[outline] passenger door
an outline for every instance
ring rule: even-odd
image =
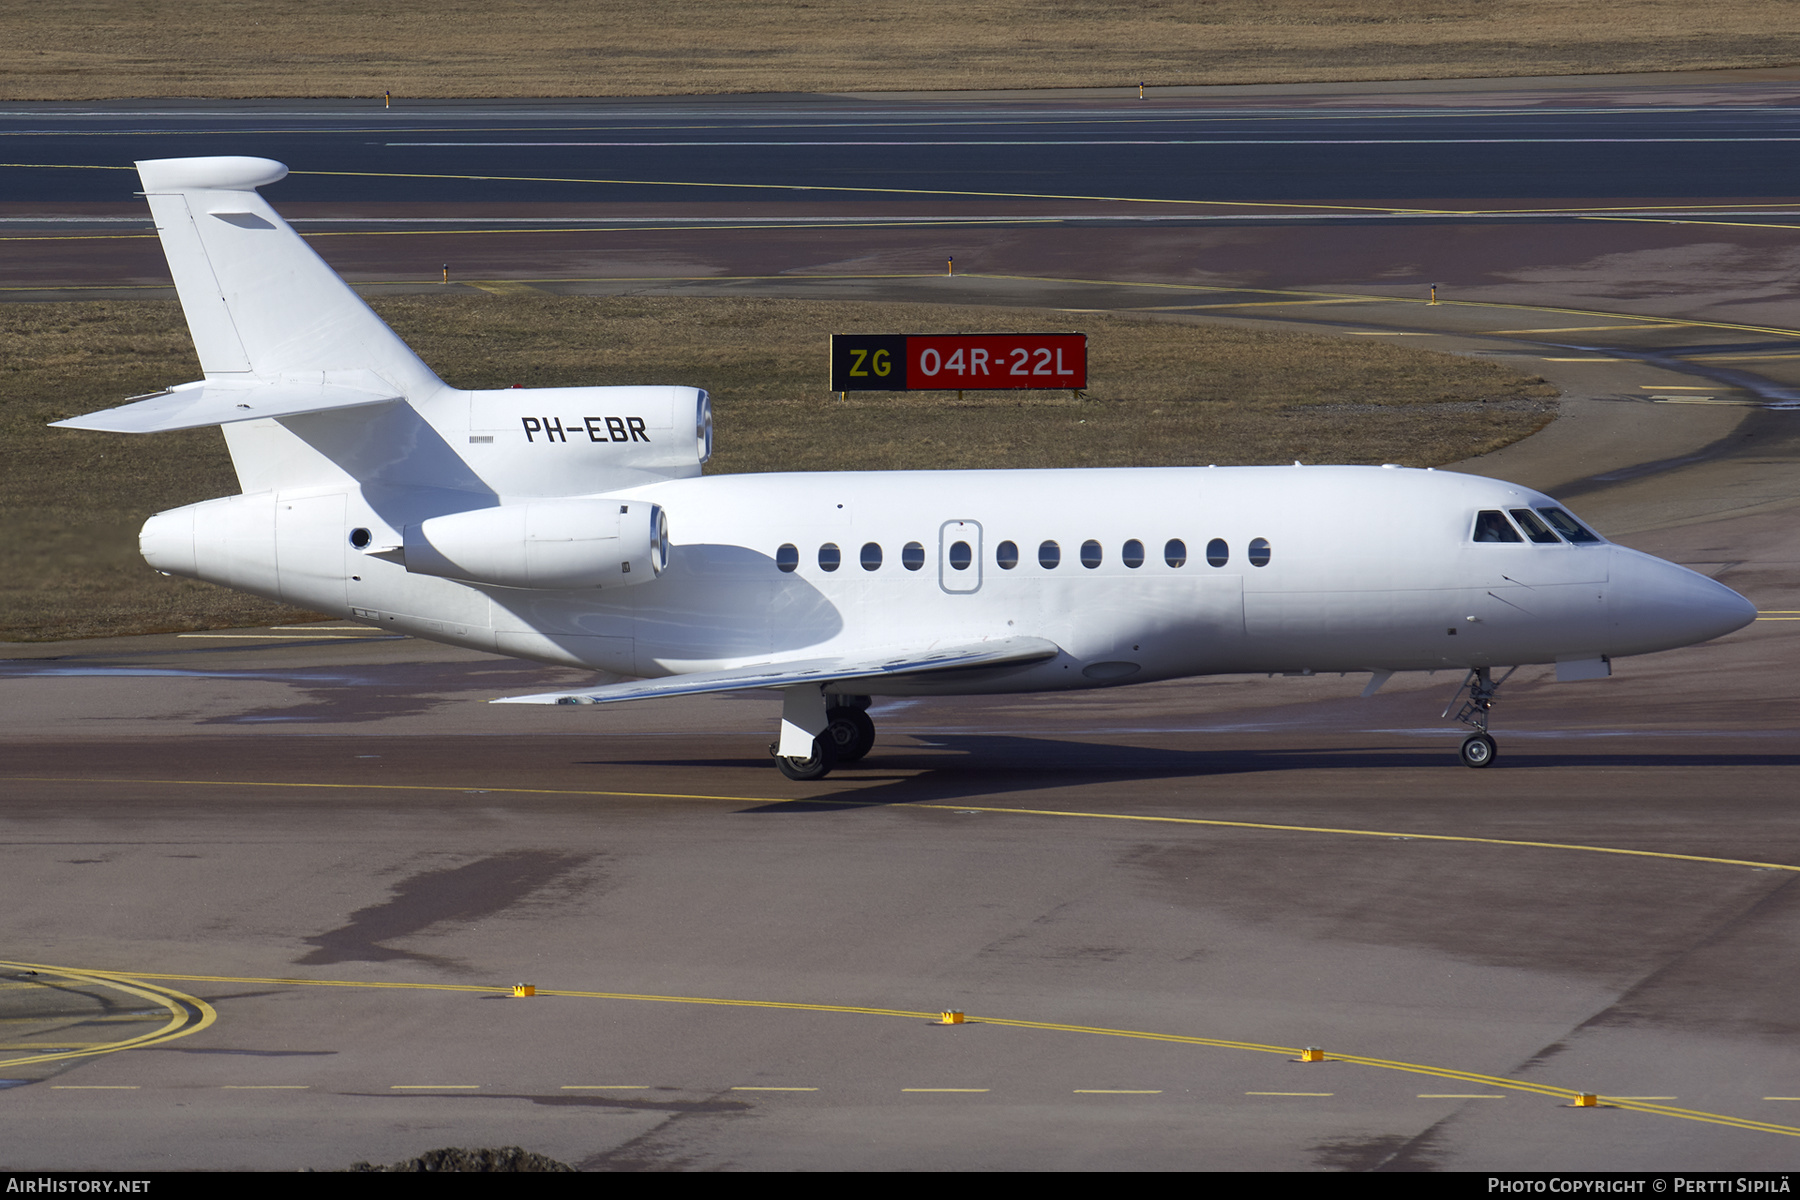
[[[979,590],[982,582],[983,559],[982,550],[982,528],[979,523],[967,520],[955,520],[944,522],[940,528],[939,547],[940,585],[944,592],[954,594],[970,594]]]

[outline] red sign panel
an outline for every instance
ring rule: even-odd
[[[905,386],[908,390],[945,389],[1080,389],[1086,386],[1086,336],[1081,334],[995,334],[991,335],[910,335],[905,338],[906,365]]]

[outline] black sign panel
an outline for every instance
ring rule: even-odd
[[[906,335],[837,335],[831,335],[830,391],[906,390]]]
[[[830,388],[834,391],[921,390],[1065,389],[1080,390],[1087,386],[1085,334],[1076,333],[1017,333],[1009,334],[832,335]]]

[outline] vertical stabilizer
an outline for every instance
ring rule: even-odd
[[[255,191],[284,177],[288,168],[272,160],[248,157],[214,157],[141,161],[136,164],[203,368],[209,380],[304,380],[327,383],[350,372],[372,372],[402,396],[421,400],[444,386],[431,371]]]

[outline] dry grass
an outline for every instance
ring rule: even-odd
[[[1557,0],[841,0],[577,0],[551,4],[498,3],[493,0],[285,0],[63,0],[0,5],[0,94],[9,99],[302,96],[504,97],[1071,87],[1439,78],[1652,71],[1783,65],[1800,61],[1800,7],[1789,0],[1615,0],[1603,5]]]
[[[1491,363],[1365,342],[1086,314],[1078,318],[1010,310],[772,300],[463,295],[381,299],[380,312],[450,383],[469,388],[682,382],[707,387],[714,395],[719,450],[709,471],[1149,465],[1307,461],[1445,463],[1505,444],[1542,426],[1554,388]],[[135,531],[150,512],[237,491],[217,430],[138,437],[46,429],[45,424],[199,375],[184,324],[175,302],[0,305],[0,430],[9,466],[0,485],[0,640],[30,640],[269,623],[296,618],[295,612],[212,586],[155,576],[136,555]],[[855,394],[845,403],[826,391],[825,333],[1056,330],[1072,323],[1090,338],[1090,391],[1083,401],[1066,392],[982,393]]]
[[[706,388],[714,394],[719,447],[712,470],[739,471],[1281,463],[1296,460],[1439,465],[1510,442],[1542,423],[1540,413],[1503,402],[1555,394],[1543,381],[1486,362],[1355,340],[1271,333],[1153,319],[986,308],[777,300],[544,297],[396,297],[377,305],[393,326],[451,381],[464,387],[555,386],[683,382]],[[827,392],[827,333],[1075,330],[1090,335],[1090,386],[1083,402],[1064,391],[965,393],[853,393],[846,402]]]

